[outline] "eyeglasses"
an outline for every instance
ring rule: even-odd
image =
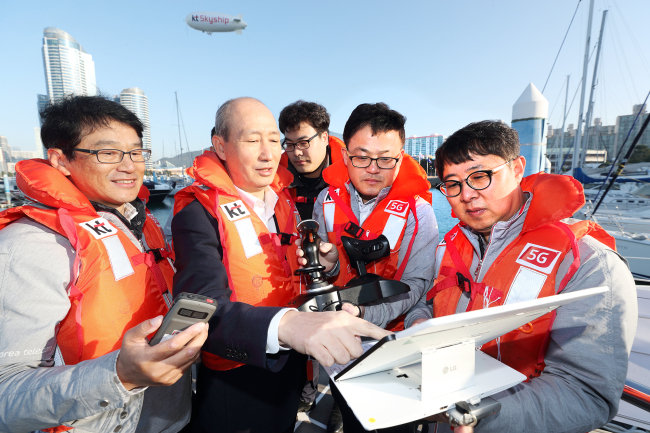
[[[282,144],[282,146],[285,151],[290,152],[294,151],[294,148],[298,148],[300,150],[304,150],[310,147],[310,144],[313,139],[317,137],[321,133],[317,132],[315,135],[306,140],[300,140],[294,143],[288,143],[286,137]]]
[[[471,188],[475,190],[484,190],[490,186],[493,174],[503,168],[511,161],[508,161],[490,170],[480,170],[472,173],[463,181],[458,181],[450,180],[441,182],[435,186],[441,193],[447,197],[456,197],[461,193],[462,187],[462,183],[464,182]]]
[[[346,149],[346,152],[353,166],[357,168],[365,168],[369,167],[374,160],[379,169],[392,169],[395,167],[401,156],[395,157],[385,157],[373,158],[365,156],[352,156]]]
[[[128,154],[133,162],[144,162],[150,159],[151,155],[151,150],[147,149],[135,149],[129,152],[125,152],[117,149],[103,149],[99,150],[79,149],[75,148],[73,151],[81,152],[96,155],[98,162],[110,164],[113,163],[120,163],[123,159],[124,155]]]

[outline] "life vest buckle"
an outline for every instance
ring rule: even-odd
[[[352,236],[357,239],[361,237],[364,231],[365,230],[353,222],[349,221],[344,227],[343,229],[344,231]]]
[[[285,245],[291,245],[291,242],[293,235],[288,233],[277,233],[278,236],[280,241],[280,244],[284,246]]]
[[[164,258],[164,257],[161,252],[160,249],[151,249],[147,252],[151,252],[153,255],[156,262],[162,261]]]
[[[455,274],[457,275],[458,285],[460,288],[466,292],[471,292],[472,281],[464,276],[462,273],[458,272]]]

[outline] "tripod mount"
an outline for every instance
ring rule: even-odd
[[[343,304],[347,302],[356,306],[365,304],[410,291],[409,286],[399,281],[389,280],[374,274],[366,272],[366,265],[376,260],[386,257],[390,254],[390,246],[386,237],[382,235],[372,240],[364,240],[342,235],[341,240],[347,255],[358,274],[343,287],[334,286],[328,283],[323,272],[326,268],[320,264],[319,257],[320,238],[317,233],[319,226],[315,220],[303,220],[297,227],[302,240],[302,246],[307,262],[306,266],[295,271],[296,275],[304,274],[307,278],[307,291],[293,298],[286,306],[306,312],[333,311],[340,310]]]

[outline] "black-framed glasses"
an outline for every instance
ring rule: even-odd
[[[300,150],[304,150],[309,148],[311,141],[317,137],[321,133],[317,132],[317,133],[308,139],[304,140],[300,140],[294,143],[288,143],[286,137],[282,144],[282,146],[285,151],[290,152],[294,151],[294,148],[298,148]]]
[[[503,168],[511,161],[508,161],[490,170],[480,170],[472,173],[463,181],[448,180],[439,183],[435,186],[441,193],[447,197],[456,197],[461,193],[462,187],[462,183],[464,182],[471,188],[475,190],[484,190],[490,186],[493,174]]]
[[[123,159],[124,155],[128,154],[133,162],[144,162],[150,159],[151,155],[151,150],[147,149],[135,149],[129,152],[125,152],[117,149],[103,149],[99,150],[81,149],[74,148],[73,151],[81,152],[96,155],[98,162],[110,164],[111,163],[120,163]]]
[[[357,168],[365,168],[369,167],[374,160],[379,169],[393,169],[397,164],[401,156],[395,157],[385,157],[373,158],[366,156],[355,156],[350,154],[346,148],[346,152],[353,166]]]

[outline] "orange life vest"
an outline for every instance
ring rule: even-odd
[[[297,238],[296,225],[299,218],[298,213],[286,189],[292,180],[292,174],[283,167],[279,167],[274,180],[270,186],[279,197],[275,210],[275,217],[282,233],[271,233],[253,210],[249,208],[239,195],[224,166],[214,152],[207,151],[194,160],[190,176],[197,180],[194,184],[178,192],[175,197],[174,215],[196,198],[213,217],[218,220],[219,236],[223,249],[223,262],[228,274],[229,287],[232,291],[231,301],[243,302],[255,306],[285,306],[290,299],[300,293],[300,278],[293,275],[298,266],[294,242]],[[238,367],[244,364],[203,351],[202,356],[203,363],[209,368],[216,370],[226,370]]]
[[[341,151],[346,147],[344,142],[338,138],[331,135],[329,135],[328,146],[329,144],[330,160],[330,165],[342,160],[342,155]],[[311,198],[297,195],[296,187],[287,187],[288,191],[294,202],[295,203],[305,203],[309,202],[313,204],[316,200],[316,198]],[[287,153],[285,152],[281,156],[280,165],[283,167],[288,167],[289,161]]]
[[[361,239],[376,239],[381,233],[388,238],[391,250],[390,255],[367,265],[367,272],[376,274],[388,279],[400,280],[409,258],[412,245],[418,231],[418,220],[416,210],[416,201],[419,196],[431,203],[432,199],[426,174],[422,167],[411,157],[405,154],[398,174],[387,196],[378,203],[361,226],[350,206],[351,197],[347,188],[350,181],[347,168],[342,160],[325,169],[323,173],[324,179],[329,185],[328,193],[323,202],[323,212],[329,242],[335,244],[339,253],[340,271],[333,285],[343,286],[355,276],[341,241],[341,235],[352,236]],[[398,269],[398,257],[406,227],[409,211],[413,214],[415,221],[415,228],[403,260]],[[403,329],[403,315],[388,325],[387,329],[395,331]]]
[[[445,250],[438,275],[426,299],[433,302],[434,318],[454,314],[463,291],[471,293],[467,311],[555,295],[556,279],[562,277],[558,293],[562,291],[580,266],[578,240],[588,235],[615,250],[615,240],[594,222],[585,221],[569,224],[560,221],[571,216],[585,204],[582,185],[572,177],[540,173],[524,178],[521,184],[522,190],[532,194],[532,200],[525,218],[521,234],[502,251],[492,264],[480,283],[476,282],[469,271],[474,254],[473,246],[458,225],[444,237]],[[555,311],[481,346],[482,351],[510,366],[530,378],[538,377],[545,368],[544,358],[550,339],[550,333],[555,316]],[[569,250],[573,253],[574,259],[566,275],[557,276],[558,269]]]
[[[23,217],[28,217],[67,238],[75,251],[71,282],[68,288],[71,307],[67,315],[59,325],[56,333],[57,345],[66,364],[75,364],[82,361],[96,358],[120,348],[123,336],[127,330],[144,321],[167,312],[171,301],[170,290],[172,286],[174,270],[167,258],[169,254],[163,233],[149,214],[143,229],[143,235],[149,248],[156,251],[141,252],[123,232],[98,215],[90,202],[66,177],[44,160],[33,159],[20,161],[16,165],[16,179],[18,187],[29,198],[39,204],[10,208],[0,213],[0,229]],[[42,431],[53,432],[71,431],[71,427],[61,426]]]

